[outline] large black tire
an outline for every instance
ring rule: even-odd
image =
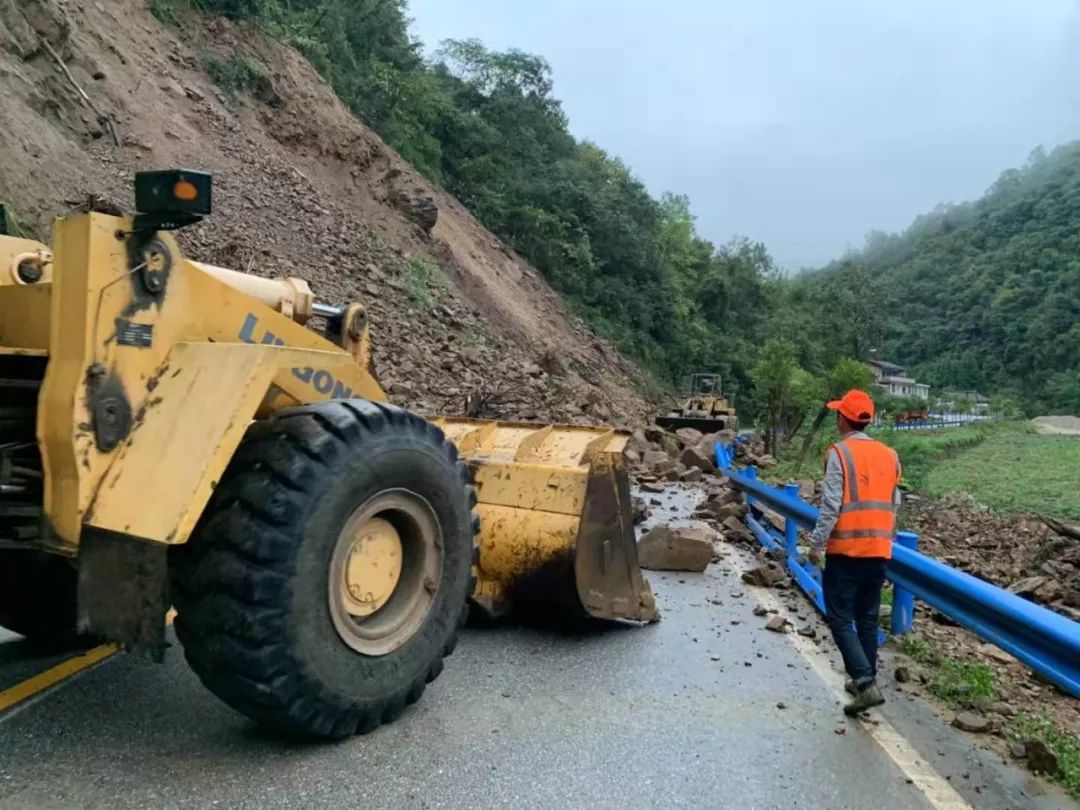
[[[452,654],[473,586],[474,537],[478,524],[471,513],[476,500],[466,468],[440,430],[425,420],[395,407],[358,400],[324,402],[289,410],[252,425],[217,488],[189,543],[173,550],[173,599],[177,612],[175,627],[190,665],[205,685],[224,702],[260,723],[293,734],[335,738],[364,733],[396,718],[442,670],[444,656]],[[382,655],[364,655],[346,643],[336,627],[330,591],[331,559],[351,513],[389,491],[407,491],[429,503],[441,531],[441,575],[426,590],[434,595],[419,627],[397,648]]]
[[[71,560],[62,557],[34,551],[2,550],[0,554],[0,626],[25,637],[34,644],[45,646],[63,646],[94,643],[92,639],[80,640],[77,633],[77,570]]]

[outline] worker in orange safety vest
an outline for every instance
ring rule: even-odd
[[[887,561],[891,558],[901,470],[895,450],[867,436],[864,432],[874,416],[874,403],[866,391],[850,390],[839,400],[827,402],[827,408],[837,411],[837,424],[841,439],[827,450],[819,518],[811,536],[810,562],[820,564],[823,550],[826,562],[822,582],[827,621],[842,656],[849,679],[844,686],[854,699],[843,708],[849,717],[885,702],[876,681],[878,618]]]

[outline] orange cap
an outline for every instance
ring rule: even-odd
[[[840,399],[827,402],[827,409],[838,411],[851,422],[858,423],[870,422],[874,415],[874,404],[869,394],[861,390],[851,389]]]

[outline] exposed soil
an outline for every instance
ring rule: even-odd
[[[1072,416],[1042,416],[1032,420],[1040,433],[1050,435],[1071,435],[1080,436],[1080,417]]]
[[[308,279],[319,298],[333,304],[360,299],[367,305],[373,330],[376,372],[396,402],[424,412],[461,413],[470,394],[475,415],[636,425],[652,415],[643,374],[569,312],[541,275],[478,223],[456,200],[432,186],[347,110],[299,52],[264,37],[257,27],[186,14],[176,32],[159,23],[141,0],[72,3],[65,0],[0,0],[0,198],[9,203],[18,221],[45,238],[49,220],[94,193],[128,208],[136,170],[177,166],[214,172],[215,213],[206,222],[179,234],[184,249],[199,260],[269,276],[292,275]],[[240,52],[264,66],[268,76],[234,101],[215,85],[204,68],[209,57],[225,61]],[[83,103],[45,46],[47,41],[98,111]],[[433,273],[415,260],[439,265]]]

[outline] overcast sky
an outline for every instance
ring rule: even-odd
[[[1080,4],[1075,0],[908,0],[893,2],[849,0],[409,0],[414,34],[432,50],[441,39],[476,37],[494,49],[517,48],[544,56],[552,65],[556,96],[563,101],[573,133],[624,159],[655,195],[668,190],[689,195],[700,233],[719,243],[738,233],[762,241],[787,269],[819,265],[860,244],[869,229],[896,231],[939,202],[977,198],[1005,168],[1022,164],[1032,148],[1080,138]]]

